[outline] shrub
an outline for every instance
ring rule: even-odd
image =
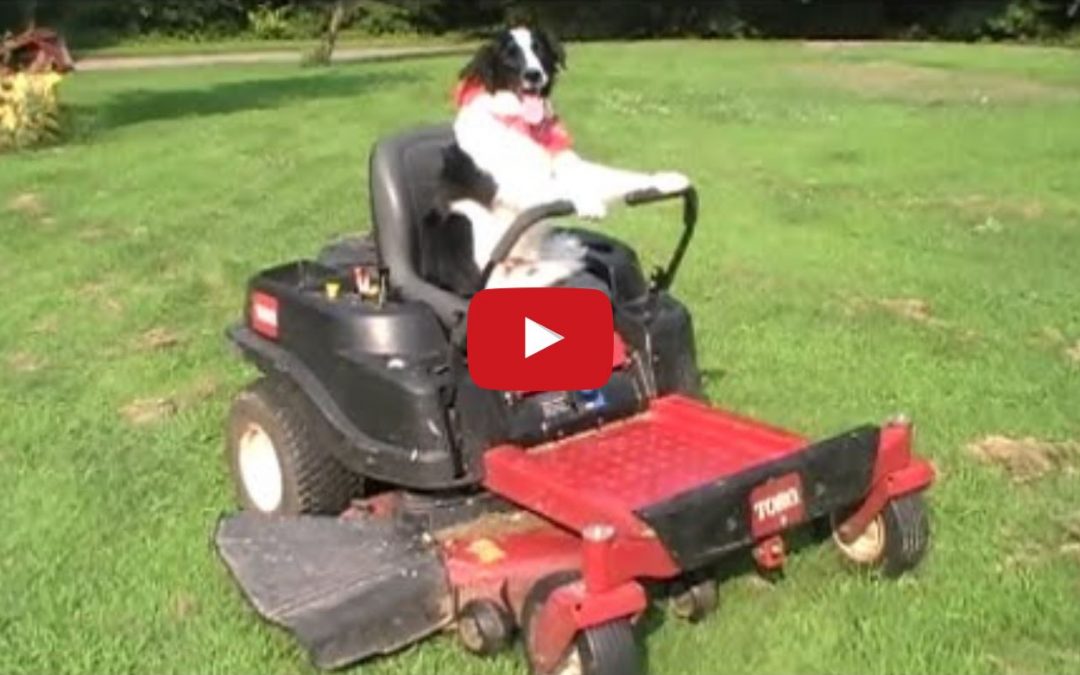
[[[295,7],[288,17],[293,37],[298,38],[316,38],[322,35],[326,27],[326,15],[321,7]]]
[[[247,11],[247,16],[249,29],[255,37],[266,40],[283,39],[294,36],[294,30],[290,20],[290,14],[292,7],[288,5],[273,7],[264,4]]]
[[[361,14],[353,27],[364,34],[374,36],[412,33],[416,31],[413,14],[409,9],[393,4],[371,0],[360,5]]]
[[[55,72],[33,73],[19,72],[0,76],[0,151],[26,148],[55,140],[59,137],[61,129],[61,114],[57,88],[62,76]]]
[[[987,21],[983,33],[988,37],[996,39],[1030,39],[1040,37],[1047,33],[1049,29],[1043,18],[1041,3],[1031,0],[1012,0],[1001,14]]]

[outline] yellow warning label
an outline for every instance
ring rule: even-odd
[[[505,552],[493,541],[485,538],[476,540],[469,545],[468,549],[481,563],[490,564],[498,561],[506,557]]]

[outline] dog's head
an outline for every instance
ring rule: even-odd
[[[479,82],[489,92],[505,90],[521,95],[533,95],[548,96],[553,88],[558,71],[565,67],[566,59],[563,49],[555,39],[543,30],[519,27],[502,31],[481,47],[460,74],[461,80]]]

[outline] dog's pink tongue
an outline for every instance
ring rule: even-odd
[[[535,95],[527,95],[522,98],[522,115],[525,121],[530,124],[539,124],[545,118],[545,103],[543,98]]]

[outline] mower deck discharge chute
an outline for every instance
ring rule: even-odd
[[[911,452],[912,425],[905,417],[858,427],[818,442],[705,404],[701,399],[690,314],[667,292],[689,244],[697,214],[696,193],[630,195],[631,205],[671,198],[683,199],[684,230],[669,264],[646,280],[632,248],[595,232],[576,232],[588,249],[588,270],[610,287],[616,331],[626,352],[604,387],[595,391],[522,394],[479,389],[469,379],[463,335],[467,301],[427,282],[423,224],[450,129],[439,127],[413,131],[377,144],[370,165],[375,239],[348,240],[326,249],[317,261],[295,261],[257,274],[250,282],[246,317],[228,335],[265,376],[237,396],[230,418],[227,451],[244,511],[222,518],[215,535],[220,555],[259,614],[291,631],[320,667],[335,667],[396,650],[441,629],[454,628],[466,649],[494,654],[520,636],[531,672],[629,675],[642,672],[634,627],[656,588],[670,595],[676,615],[696,621],[716,607],[715,564],[748,550],[761,569],[783,567],[786,532],[813,521],[830,523],[838,550],[849,562],[893,577],[916,566],[927,548],[929,529],[921,493],[934,480],[931,466]],[[496,263],[534,222],[572,211],[561,201],[524,213],[494,250]]]

